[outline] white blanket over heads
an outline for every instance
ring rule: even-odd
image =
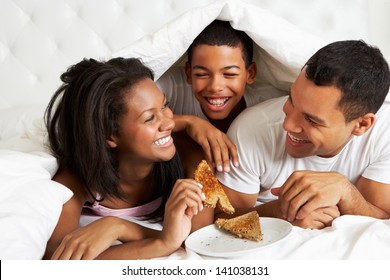
[[[138,57],[154,71],[156,80],[173,65],[182,64],[186,58],[185,54],[188,48],[197,35],[209,24],[216,19],[229,21],[233,28],[246,32],[255,42],[254,57],[258,70],[256,82],[272,85],[283,90],[288,90],[291,83],[295,80],[306,61],[320,48],[326,44],[322,40],[299,29],[285,20],[253,4],[231,0],[220,0],[210,5],[191,10],[169,23],[154,34],[145,37],[125,48],[111,55],[113,57]]]

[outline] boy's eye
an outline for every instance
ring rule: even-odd
[[[234,73],[225,73],[224,75],[228,77],[234,77],[239,75],[235,73]]]
[[[207,73],[195,73],[194,76],[199,77],[203,77],[207,76]]]

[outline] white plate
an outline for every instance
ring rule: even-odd
[[[282,219],[261,217],[260,219],[260,223],[263,236],[263,240],[259,242],[249,240],[236,237],[236,236],[220,229],[215,225],[210,225],[196,231],[189,235],[185,242],[186,248],[203,255],[217,257],[231,257],[259,250],[260,249],[274,244],[286,237],[292,230],[292,225],[288,222]]]

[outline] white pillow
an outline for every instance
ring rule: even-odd
[[[22,259],[26,260],[41,259],[45,251],[47,241],[50,237],[55,227],[62,209],[62,205],[72,197],[72,192],[66,187],[51,180],[58,167],[55,158],[45,153],[26,153],[8,150],[0,150],[0,255],[0,259]]]
[[[46,143],[47,133],[43,118],[46,105],[37,105],[21,105],[15,106],[5,109],[0,109],[0,149],[15,150],[23,152],[42,151],[47,151]]]
[[[35,132],[38,127],[42,126],[43,122],[43,117],[46,105],[17,105],[4,109],[0,109],[0,140],[4,140],[6,139],[24,135],[27,133]]]

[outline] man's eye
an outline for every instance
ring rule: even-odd
[[[310,118],[306,116],[305,117],[305,118],[309,123],[313,125],[317,125],[317,123]]]

